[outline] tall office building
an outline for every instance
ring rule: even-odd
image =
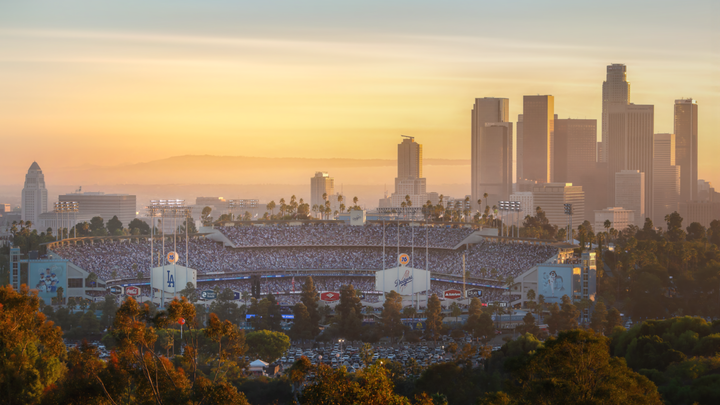
[[[21,216],[22,220],[29,221],[36,225],[38,224],[39,216],[48,210],[48,196],[43,173],[37,162],[33,162],[27,173],[22,193]]]
[[[62,202],[71,202],[73,201],[78,203],[78,215],[96,215],[102,217],[106,222],[116,215],[126,229],[131,221],[136,218],[137,208],[135,195],[121,194],[106,194],[103,192],[77,192],[58,196],[58,200]]]
[[[314,177],[311,178],[311,199],[310,206],[311,208],[316,205],[321,206],[325,206],[325,199],[323,199],[323,194],[326,194],[328,198],[335,193],[334,188],[334,179],[330,177],[327,172],[316,172]]]
[[[395,180],[395,191],[391,196],[391,201],[392,207],[401,207],[402,203],[406,201],[406,197],[410,196],[411,206],[419,209],[427,202],[426,179],[422,177],[422,145],[415,142],[414,137],[406,137],[398,146],[398,175]]]
[[[676,163],[676,136],[673,134],[654,134],[654,157],[653,168],[654,172],[653,177],[654,207],[653,220],[654,224],[663,224],[665,215],[679,210],[680,181],[681,169]]]
[[[596,169],[597,120],[591,119],[555,119],[554,149],[555,181],[584,186],[586,190],[593,181],[593,177]]]
[[[533,205],[542,209],[545,213],[546,217],[551,224],[563,229],[568,223],[568,217],[565,213],[564,204],[568,203],[572,204],[573,212],[573,228],[575,229],[586,219],[585,214],[585,194],[581,186],[576,186],[570,183],[544,183],[533,186]]]
[[[630,104],[626,105],[612,104],[609,109],[608,120],[608,144],[607,152],[608,186],[609,202],[615,201],[615,186],[616,174],[624,170],[638,170],[645,175],[645,206],[642,218],[636,213],[636,220],[644,222],[645,216],[653,219],[653,156],[654,116],[654,105],[640,105]],[[613,206],[623,206],[616,203]]]
[[[523,147],[523,178],[537,181],[539,183],[548,183],[553,181],[554,143],[554,97],[549,95],[524,96],[523,105],[523,134],[522,139]]]
[[[518,120],[516,124],[516,170],[515,179],[518,180],[524,179],[523,174],[523,130],[524,126],[523,119],[523,114],[518,114]]]
[[[680,166],[681,170],[680,201],[683,202],[697,200],[698,160],[698,106],[696,101],[692,99],[675,100],[674,111],[674,127],[676,138],[676,164]]]
[[[614,192],[615,198],[615,207],[621,207],[627,210],[633,210],[636,225],[640,227],[644,224],[646,216],[646,202],[645,185],[647,181],[645,174],[638,170],[622,170],[615,174]]]
[[[472,136],[471,157],[471,199],[474,203],[486,193],[490,194],[487,203],[492,206],[501,200],[506,200],[512,191],[513,179],[512,175],[513,125],[509,121],[509,100],[505,98],[477,98],[473,107],[471,117]]]
[[[609,114],[611,105],[627,105],[630,101],[630,84],[627,80],[626,73],[626,66],[623,64],[612,64],[607,67],[606,79],[603,83],[602,90],[602,125],[601,142],[603,145],[598,150],[598,162],[607,162],[607,146],[609,134]]]

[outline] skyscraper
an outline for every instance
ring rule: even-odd
[[[523,114],[518,114],[518,120],[516,126],[516,170],[515,179],[517,180],[524,179],[523,174],[523,129],[524,125],[523,120]]]
[[[44,174],[37,163],[33,162],[27,173],[22,193],[21,218],[25,221],[30,221],[37,226],[40,214],[47,212],[48,202],[47,190],[45,186]]]
[[[621,207],[625,209],[634,211],[634,216],[637,226],[642,227],[646,217],[650,217],[646,213],[646,200],[645,187],[647,179],[644,173],[638,170],[621,170],[615,174],[615,193],[615,207]]]
[[[593,119],[555,119],[554,149],[555,181],[569,183],[582,186],[586,189],[590,184],[596,167],[597,121]]]
[[[611,104],[627,105],[630,101],[630,84],[627,80],[626,75],[626,66],[623,64],[612,64],[607,66],[606,81],[603,82],[602,91],[602,128],[601,141],[603,145],[598,149],[598,162],[607,162],[607,145],[609,133],[609,112]]]
[[[554,175],[553,171],[554,151],[554,97],[550,95],[538,95],[536,96],[524,96],[523,105],[523,133],[522,137],[523,163],[523,177],[541,183],[548,183],[553,181]]]
[[[696,101],[692,99],[681,99],[675,100],[674,111],[674,127],[676,138],[676,164],[680,166],[681,170],[680,201],[684,202],[697,200],[698,161],[698,106]]]
[[[513,145],[512,138],[513,126],[509,121],[509,100],[505,98],[476,98],[471,117],[472,133],[471,164],[471,198],[474,203],[486,193],[489,194],[488,205],[496,205],[498,200],[507,200],[512,190],[513,177],[512,168],[512,155]]]
[[[334,179],[330,177],[327,172],[316,172],[314,177],[311,178],[311,199],[310,206],[311,208],[316,205],[324,207],[325,205],[325,199],[322,198],[324,193],[328,198],[335,193],[334,188]]]
[[[654,186],[654,213],[653,220],[654,224],[663,224],[665,215],[679,210],[680,181],[681,169],[676,163],[676,136],[673,134],[654,134],[654,159],[653,166],[654,172],[653,176]]]
[[[629,104],[628,105],[612,104],[609,109],[608,118],[607,158],[608,178],[608,192],[610,196],[609,201],[615,201],[615,174],[623,170],[638,170],[644,174],[645,180],[645,206],[643,214],[653,219],[653,156],[654,114],[654,106]],[[635,220],[644,222],[645,218],[636,213]],[[615,206],[623,206],[616,203]]]
[[[573,225],[574,229],[585,220],[585,194],[581,186],[576,186],[570,183],[553,183],[539,184],[533,186],[533,205],[542,209],[551,225],[556,225],[560,228],[565,227],[568,223],[568,217],[565,213],[565,209],[564,204],[568,203],[572,204],[573,212]],[[529,214],[534,215],[534,212]]]
[[[406,201],[406,197],[410,196],[411,206],[419,209],[427,202],[426,183],[426,179],[422,177],[422,146],[414,141],[414,137],[406,136],[398,146],[398,176],[395,180],[395,191],[391,196],[392,207],[401,207],[402,203]]]

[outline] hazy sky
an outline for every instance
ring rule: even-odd
[[[523,94],[554,94],[559,117],[600,118],[602,83],[608,63],[627,63],[633,103],[655,104],[655,132],[673,132],[672,112],[674,99],[693,96],[700,105],[700,176],[720,185],[720,43],[720,1],[625,1],[477,1],[202,1],[0,0],[0,140],[3,152],[0,162],[0,184],[18,183],[34,159],[47,173],[59,167],[132,163],[185,154],[316,157],[394,158],[400,134],[413,135],[423,144],[425,157],[469,159],[470,111],[474,97],[510,97],[512,117],[521,112]]]

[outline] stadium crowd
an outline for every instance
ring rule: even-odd
[[[320,225],[290,226],[244,226],[222,227],[216,228],[223,234],[237,247],[290,246],[383,246],[383,225],[351,226],[318,224]],[[413,245],[417,247],[426,245],[426,231],[429,247],[452,249],[473,233],[473,229],[461,228],[437,227],[420,227],[400,226],[399,245],[407,247]],[[398,243],[398,226],[391,222],[385,224],[385,245],[395,247]]]
[[[383,265],[383,249],[376,247],[277,247],[232,249],[205,238],[194,238],[189,241],[189,267],[197,270],[199,275],[218,272],[233,273],[263,270],[375,270],[397,267],[398,252],[396,248],[386,248]],[[429,249],[427,253],[429,270],[435,273],[462,275],[462,255],[467,254],[466,269],[472,276],[490,279],[502,279],[508,276],[516,276],[536,264],[547,261],[557,253],[557,249],[550,246],[511,244],[481,243],[470,246],[467,251],[463,248],[457,250]],[[150,259],[150,246],[148,241],[139,242],[118,241],[107,243],[65,245],[54,248],[55,253],[87,271],[95,273],[103,280],[136,278],[139,272],[145,277],[149,277]],[[411,256],[410,267],[426,269],[426,250],[421,248],[415,249],[401,248],[399,253],[406,253]],[[165,252],[157,242],[154,246],[155,265],[159,266],[165,254],[172,250],[172,244],[166,245]],[[185,242],[176,244],[180,260],[177,265],[185,265]]]

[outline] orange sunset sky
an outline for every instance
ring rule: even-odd
[[[47,1],[1,1],[0,10],[0,184],[20,184],[33,159],[39,162],[45,173],[76,166],[113,166],[192,154],[270,157],[325,157],[394,159],[400,134],[417,136],[427,158],[469,159],[470,111],[475,97],[509,97],[513,121],[521,112],[523,94],[554,94],[555,110],[561,118],[601,118],[601,87],[608,63],[626,63],[633,103],[655,105],[655,132],[673,132],[673,101],[688,96],[699,103],[700,177],[720,186],[720,28],[720,1],[628,1],[579,2],[569,1],[442,1],[377,1],[351,2],[323,1]],[[469,182],[469,171],[460,175],[454,183]]]

